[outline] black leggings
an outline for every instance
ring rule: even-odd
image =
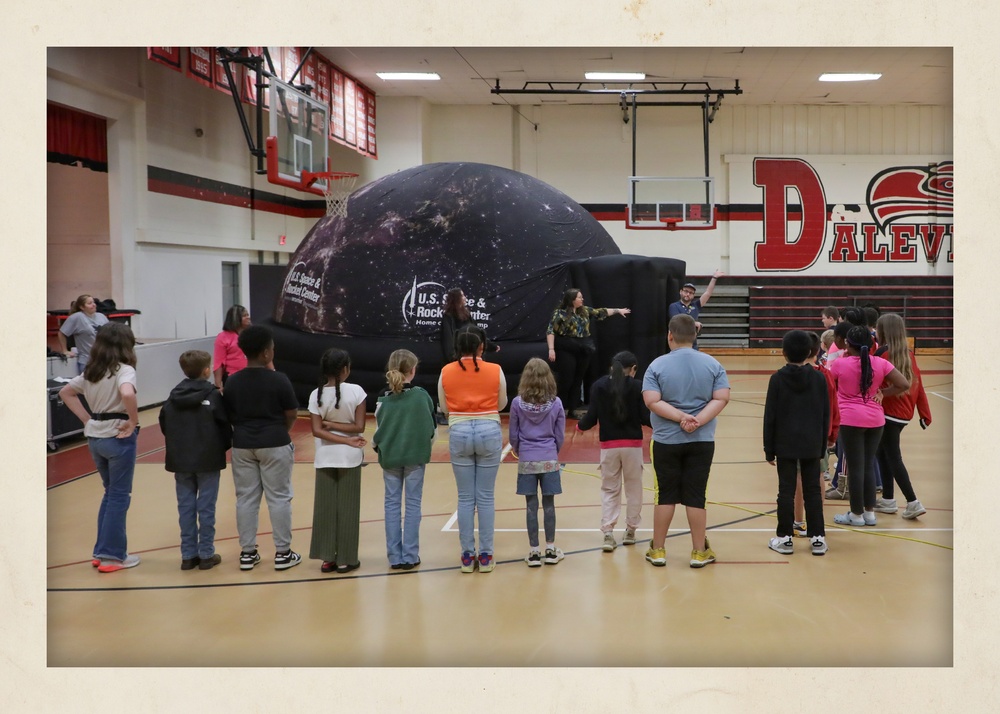
[[[840,431],[846,460],[851,512],[859,515],[865,510],[873,510],[876,502],[876,481],[875,468],[876,454],[884,427],[867,428],[842,425]]]
[[[894,499],[894,481],[898,484],[902,493],[908,502],[917,500],[909,475],[901,456],[900,440],[901,432],[906,424],[886,419],[885,425],[877,451],[877,458],[882,475],[883,499]]]
[[[534,549],[539,548],[538,531],[538,494],[526,495],[526,522],[530,546]],[[545,537],[547,543],[554,543],[555,538],[556,518],[554,503],[554,495],[542,495],[542,503]]]
[[[578,338],[555,335],[554,345],[556,353],[556,360],[555,364],[557,376],[558,394],[563,404],[567,414],[581,405],[580,394],[593,357],[596,353],[596,345],[591,337]]]

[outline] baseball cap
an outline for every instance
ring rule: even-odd
[[[685,283],[682,287],[682,289],[687,288],[689,288],[693,290],[696,290],[696,286],[692,283],[688,282],[689,283]]]

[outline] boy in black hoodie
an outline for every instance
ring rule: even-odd
[[[212,357],[207,351],[185,351],[178,360],[185,377],[171,392],[159,413],[159,424],[165,439],[166,448],[165,469],[175,473],[176,490],[181,536],[181,570],[197,568],[208,570],[222,561],[214,549],[216,503],[218,494],[221,470],[226,467],[226,451],[231,447],[232,431],[220,392],[211,380]]]
[[[776,537],[770,539],[769,548],[781,554],[793,553],[793,506],[798,471],[801,475],[806,522],[813,555],[824,555],[827,551],[819,475],[820,461],[826,449],[830,422],[829,394],[825,377],[807,363],[811,348],[811,340],[804,330],[792,330],[784,335],[782,349],[787,364],[770,377],[764,411],[763,442],[766,461],[777,466],[778,481]]]

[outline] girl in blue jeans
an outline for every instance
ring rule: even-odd
[[[495,511],[494,500],[495,481],[501,459],[502,437],[499,412],[507,403],[505,375],[499,365],[482,361],[483,341],[475,326],[467,326],[456,336],[456,348],[459,358],[442,369],[438,384],[439,401],[448,417],[450,454],[458,492],[458,521],[461,549],[461,572],[472,573],[477,565],[481,574],[494,570],[493,544]],[[478,513],[479,547],[477,556],[475,537],[475,517]]]
[[[131,497],[138,431],[134,337],[128,325],[111,322],[98,329],[85,370],[60,390],[59,396],[67,406],[82,422],[90,451],[102,481],[104,492],[98,514],[97,535],[91,563],[103,574],[137,566],[141,558],[127,552],[126,519]],[[78,397],[85,396],[89,412]]]
[[[411,385],[418,363],[416,355],[405,349],[393,351],[388,361],[386,376],[388,388],[378,399],[375,412],[376,429],[372,442],[382,468],[385,487],[385,525],[387,556],[392,569],[410,570],[420,564],[419,549],[419,528],[421,520],[421,503],[425,468],[430,459],[432,445],[436,430],[433,401],[425,390]],[[405,489],[405,521],[402,520],[402,502]]]

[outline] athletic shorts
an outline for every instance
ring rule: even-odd
[[[542,495],[554,495],[562,493],[561,485],[560,470],[550,472],[537,474],[518,474],[517,479],[517,488],[516,493],[519,495],[537,495],[540,484]]]
[[[680,503],[684,506],[705,509],[707,485],[714,454],[715,445],[714,441],[673,444],[664,444],[653,440],[651,444],[651,457],[656,479],[656,491],[654,500],[657,505],[672,505]]]

